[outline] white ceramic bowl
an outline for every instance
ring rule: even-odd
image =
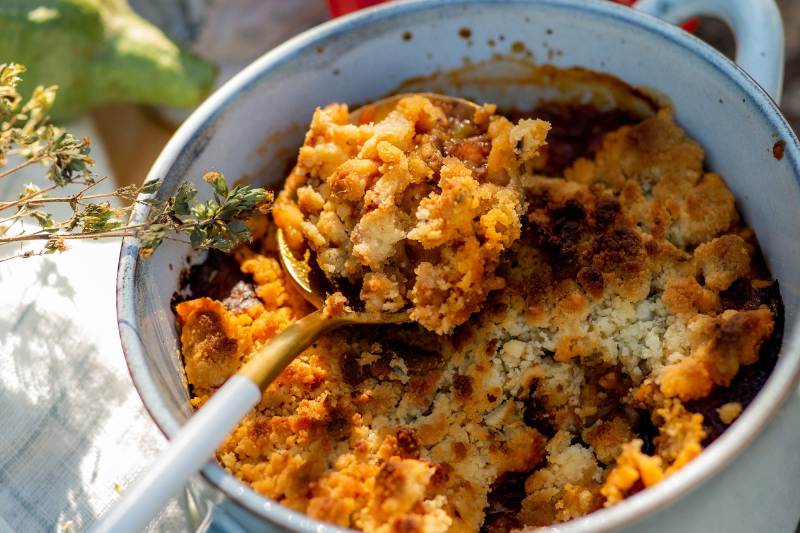
[[[677,122],[706,149],[708,167],[724,176],[746,221],[755,229],[772,273],[780,282],[787,314],[782,356],[765,387],[739,419],[699,457],[669,479],[617,505],[558,527],[561,532],[710,532],[794,531],[800,514],[800,397],[796,386],[800,360],[797,327],[800,292],[800,146],[774,102],[748,75],[702,42],[663,21],[611,3],[586,0],[443,0],[392,3],[325,24],[284,44],[258,60],[211,97],[175,134],[147,178],[164,178],[161,194],[172,195],[183,180],[200,182],[204,171],[214,168],[232,179],[260,179],[262,184],[277,184],[300,143],[314,108],[333,102],[361,103],[384,96],[410,77],[428,77],[516,50],[559,67],[579,66],[612,74],[633,85],[655,87],[675,104]],[[169,303],[190,251],[168,242],[148,262],[137,259],[137,240],[128,238],[122,247],[118,283],[118,307],[120,334],[132,377],[150,413],[168,437],[192,414],[181,368],[174,320]],[[202,512],[212,510],[214,531],[265,531],[324,532],[339,529],[288,510],[258,494],[210,462],[190,487]],[[740,46],[738,60],[777,98],[781,84],[782,30],[773,0],[721,0],[704,4],[735,22]],[[539,89],[520,85],[456,84],[440,75],[437,89],[490,101],[529,103]],[[644,0],[646,8],[676,20],[691,13],[682,1]],[[778,161],[771,149],[778,140],[786,142],[784,157]],[[138,209],[132,222],[144,221],[147,211]]]

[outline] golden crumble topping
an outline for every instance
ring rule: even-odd
[[[419,324],[347,327],[326,335],[290,364],[216,454],[223,467],[258,492],[308,516],[371,533],[501,533],[566,521],[614,504],[662,480],[688,463],[745,408],[773,365],[782,326],[780,293],[761,262],[754,233],[740,222],[733,197],[719,176],[703,171],[703,150],[676,125],[670,111],[612,130],[556,177],[536,174],[544,166],[536,148],[547,130],[533,120],[514,126],[485,105],[484,123],[447,148],[435,128],[447,122],[447,110],[424,99],[411,99],[382,123],[358,126],[347,124],[347,107],[334,105],[318,112],[274,215],[290,242],[310,241],[325,272],[359,281],[368,308],[385,311],[412,304]],[[275,257],[274,225],[256,249],[239,248],[233,256],[241,271],[252,276],[249,299],[194,299],[176,306],[186,371],[196,409],[265,342],[312,309],[288,284]],[[339,313],[343,297],[333,294],[326,303],[331,314]]]
[[[519,178],[519,166],[536,156],[550,125],[540,120],[522,119],[516,126],[503,117],[494,115],[494,106],[480,107],[473,117],[461,117],[457,107],[418,96],[401,99],[395,110],[378,123],[348,124],[348,106],[335,104],[316,111],[295,167],[277,201],[273,214],[292,248],[299,251],[308,244],[317,254],[317,263],[329,277],[345,277],[361,286],[361,297],[368,311],[397,311],[411,304],[411,319],[438,333],[449,333],[479,308],[489,291],[501,289],[504,281],[494,275],[501,253],[519,237],[522,205]]]

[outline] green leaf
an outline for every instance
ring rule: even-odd
[[[236,244],[250,240],[250,230],[242,220],[237,220],[226,225],[225,228],[231,239]]]
[[[55,223],[49,213],[42,212],[37,210],[29,213],[32,218],[36,219],[40,226],[44,230],[54,227]]]
[[[74,213],[69,223],[68,230],[73,230],[76,226],[82,228],[83,233],[94,233],[112,230],[123,226],[124,222],[116,218],[116,212],[110,208],[109,202],[101,204],[90,204],[86,206],[82,212]]]
[[[152,254],[161,244],[165,235],[164,227],[161,225],[152,225],[149,230],[144,231],[141,235],[141,239],[139,252],[143,259],[148,259]]]
[[[216,211],[219,209],[218,206],[213,205],[211,199],[205,203],[197,203],[191,210],[192,215],[199,220],[206,220],[215,219]]]
[[[180,216],[185,216],[192,213],[189,203],[197,196],[197,191],[191,183],[183,182],[174,198],[171,205],[165,209],[165,213],[170,214],[174,214]]]
[[[47,178],[62,187],[72,182],[78,174],[88,179],[91,174],[88,168],[95,163],[88,155],[90,151],[88,139],[78,140],[72,135],[64,132],[39,151],[38,156],[52,159],[53,161],[47,173]]]
[[[139,191],[140,194],[155,194],[161,186],[162,181],[158,179],[154,179],[146,181]]]
[[[201,227],[195,226],[191,231],[189,235],[190,239],[191,246],[196,249],[201,247],[207,238],[206,233]]]

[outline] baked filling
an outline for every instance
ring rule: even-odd
[[[567,157],[567,141],[546,144],[544,123],[525,117],[515,125],[488,106],[467,126],[444,107],[414,99],[385,125],[348,126],[346,106],[332,105],[318,112],[273,216],[295,247],[310,241],[325,272],[363,284],[362,298],[374,311],[412,307],[417,324],[347,327],[325,336],[290,365],[218,451],[217,458],[226,469],[260,493],[311,517],[372,533],[502,532],[563,522],[615,503],[662,480],[689,462],[747,406],[773,368],[782,332],[782,307],[778,288],[763,264],[754,232],[740,221],[732,195],[719,175],[703,171],[703,149],[676,125],[668,108],[649,118],[619,121],[610,128],[588,126],[592,137]],[[196,409],[265,342],[314,309],[288,285],[277,259],[273,221],[254,221],[260,241],[214,261],[234,261],[240,277],[230,276],[228,288],[176,305],[186,374]]]

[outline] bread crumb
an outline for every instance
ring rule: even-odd
[[[335,318],[342,314],[345,310],[345,306],[349,300],[340,292],[336,292],[327,297],[323,305],[323,315],[327,318]]]

